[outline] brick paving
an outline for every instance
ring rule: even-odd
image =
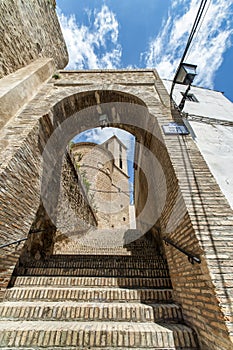
[[[156,253],[155,247],[147,237],[143,237],[125,247],[121,246],[121,255],[114,254],[114,247],[110,254],[101,254],[102,248],[96,248],[95,253],[91,246],[88,255],[88,246],[82,247],[86,254],[57,254],[44,261],[31,261],[15,269],[10,286],[6,291],[4,300],[0,305],[0,349],[7,349],[93,349],[144,349],[173,350],[180,349],[193,350],[198,348],[194,331],[184,324],[181,308],[173,302],[171,282],[169,276],[166,260],[160,255]]]

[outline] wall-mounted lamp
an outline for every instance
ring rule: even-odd
[[[103,115],[100,115],[99,119],[99,123],[102,130],[104,127],[108,127],[109,126],[109,122],[108,118],[106,114],[101,114]]]
[[[196,71],[197,67],[197,65],[189,64],[185,63],[181,63],[177,72],[175,78],[173,82],[171,95],[175,84],[177,83],[181,84],[188,85],[188,86],[178,107],[179,110],[182,111],[184,107],[187,96],[195,77],[197,75]]]
[[[191,85],[194,79],[197,74],[196,72],[197,66],[192,64],[182,63],[179,68],[176,76],[175,83],[178,83],[186,85]]]

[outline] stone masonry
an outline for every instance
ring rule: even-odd
[[[1,115],[0,132],[0,230],[1,244],[26,238],[33,227],[37,228],[37,223],[50,230],[30,246],[30,240],[14,245],[9,245],[1,249],[0,292],[1,303],[0,346],[7,349],[25,348],[71,348],[102,347],[172,349],[231,350],[233,346],[233,276],[232,272],[233,250],[233,212],[210,171],[191,136],[163,135],[162,126],[172,121],[182,122],[155,70],[127,70],[59,71],[60,80],[52,78],[57,69],[62,69],[68,62],[67,52],[55,11],[55,0],[40,0],[26,1],[2,0],[0,4],[0,13],[4,14],[0,21],[0,78],[0,111]],[[150,230],[154,235],[148,239],[148,234],[130,247],[108,248],[80,247],[78,256],[52,255],[50,242],[54,242],[55,223],[51,218],[58,209],[58,198],[62,168],[62,161],[68,142],[78,133],[99,126],[99,114],[108,114],[110,126],[122,128],[132,133],[136,139],[135,176],[135,201],[137,228],[143,232]],[[173,247],[162,243],[162,238],[168,238],[182,248],[200,258],[202,263],[191,264],[186,256]],[[42,243],[44,253],[51,255],[49,260],[36,252]],[[72,316],[75,321],[61,323],[64,314]],[[22,259],[30,248],[35,259]],[[48,180],[50,191],[43,187],[43,173]],[[105,326],[103,321],[108,317],[112,321]],[[83,301],[82,307],[76,302],[77,298]],[[46,318],[45,324],[37,321]],[[61,301],[68,303],[65,308]],[[47,145],[51,146],[46,154]]]
[[[99,126],[99,118],[95,108],[99,103],[106,104],[106,112],[109,116],[111,126],[121,127],[135,135],[139,148],[135,178],[135,203],[137,214],[137,227],[144,232],[153,214],[158,213],[157,218],[152,231],[161,238],[167,237],[187,251],[201,257],[201,264],[190,264],[186,256],[170,246],[163,246],[168,262],[175,302],[182,307],[184,321],[195,330],[199,340],[201,349],[228,350],[232,349],[232,259],[233,213],[190,135],[185,136],[163,135],[162,125],[175,120],[181,122],[180,117],[170,104],[170,99],[156,71],[150,70],[135,70],[133,71],[79,71],[73,72],[59,71],[61,78],[58,82],[51,78],[47,83],[42,84],[39,92],[14,118],[1,129],[2,150],[0,155],[1,165],[1,181],[4,185],[1,190],[1,236],[4,242],[9,242],[27,235],[40,202],[40,174],[43,168],[42,151],[55,130],[61,133],[62,145],[50,154],[51,165],[63,154],[68,143],[79,132]],[[14,267],[16,260],[9,262],[8,255],[13,254],[14,246],[2,249],[2,267],[1,276],[2,286],[6,286]],[[155,156],[155,168],[149,162],[148,152]],[[144,213],[143,209],[147,204],[148,195],[150,199],[149,210]],[[91,106],[95,109],[87,114],[85,110]],[[107,109],[110,102],[111,108]]]
[[[0,12],[1,16],[0,23],[0,78],[14,72],[18,69],[25,66],[39,58],[45,58],[52,57],[58,69],[64,68],[68,62],[68,56],[66,48],[56,13],[56,0],[32,0],[28,1],[18,0],[2,0],[0,3]]]
[[[98,227],[103,228],[124,227],[129,229],[129,185],[127,172],[126,157],[122,161],[122,170],[119,166],[119,156],[114,155],[114,151],[109,149],[114,141],[114,148],[119,148],[119,140],[114,136],[100,145],[94,143],[84,142],[74,144],[71,149],[73,155],[84,183],[86,182],[87,189],[98,219]]]

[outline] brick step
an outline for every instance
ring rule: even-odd
[[[182,320],[182,316],[180,308],[174,304],[157,304],[149,305],[137,303],[98,303],[72,302],[68,301],[60,302],[41,302],[43,301],[29,302],[21,301],[19,302],[2,302],[0,305],[1,320],[25,320],[57,320],[70,322],[71,321],[85,321],[89,322],[94,321],[99,321],[136,322],[172,321],[178,321]]]
[[[137,287],[158,288],[171,288],[171,283],[170,278],[133,278],[127,278],[118,277],[120,278],[94,277],[48,277],[43,276],[39,278],[37,277],[23,276],[25,277],[17,277],[11,282],[15,286],[62,286],[73,287],[77,286],[94,287],[122,287],[133,288]]]
[[[169,274],[166,268],[161,270],[157,269],[156,270],[150,269],[141,269],[107,268],[100,269],[98,268],[95,269],[91,268],[33,268],[29,268],[19,267],[15,269],[14,274],[16,276],[22,275],[33,276],[82,276],[111,277],[146,277],[150,278],[161,277],[169,277]]]
[[[144,254],[140,256],[135,255],[130,255],[120,256],[116,254],[108,256],[107,254],[103,255],[99,254],[98,256],[90,254],[91,255],[86,255],[78,254],[74,255],[70,254],[61,254],[51,255],[49,259],[47,261],[51,260],[58,261],[83,261],[81,260],[87,261],[100,258],[99,259],[99,260],[104,261],[108,261],[113,262],[117,261],[120,262],[122,261],[127,262],[131,262],[140,261],[142,260],[146,262],[154,261],[159,262],[166,263],[166,259],[162,256],[161,255],[157,255],[154,253],[155,254],[151,257]]]
[[[63,254],[65,249],[68,254],[79,253],[79,250],[83,248],[89,249],[106,250],[104,249],[112,250],[116,249],[120,251],[144,251],[148,249],[156,254],[157,252],[157,248],[152,242],[148,241],[137,242],[137,243],[133,242],[128,245],[124,244],[123,240],[114,240],[111,235],[106,240],[102,238],[98,238],[80,239],[73,239],[69,238],[68,240],[57,242],[55,244],[55,251],[54,249],[55,254],[62,252]]]
[[[190,348],[182,347],[181,349],[180,347],[172,348],[157,347],[153,349],[160,350],[199,350],[199,348]],[[1,343],[0,345],[0,349],[3,350],[33,350],[33,348],[31,346],[30,348],[26,347],[1,347]],[[52,350],[56,349],[57,350],[69,350],[73,349],[77,350],[77,347],[75,348],[63,346],[61,347],[47,347],[46,345],[46,350]],[[115,350],[113,349],[121,350],[125,350],[130,349],[127,345],[127,347],[108,347],[110,346],[106,347],[103,349],[108,350]],[[136,347],[130,348],[134,350],[148,350],[148,347],[139,347],[141,348]],[[79,345],[78,350],[87,350],[91,349],[90,346],[88,349],[85,345],[85,347],[80,347]],[[44,345],[43,347],[36,347],[36,350],[45,350],[45,349]],[[92,347],[92,349],[99,350],[102,350],[103,348],[95,347]]]
[[[78,241],[70,239],[68,243],[72,244],[72,242],[76,249],[82,248],[95,249],[104,249],[113,250],[117,249],[121,250],[123,249],[128,251],[133,250],[143,249],[147,248],[152,249],[156,254],[157,247],[152,243],[148,241],[134,242],[131,243],[127,245],[122,244],[118,244],[110,246],[104,245],[104,241],[99,245],[98,246],[99,240],[95,242],[91,239],[90,242]],[[114,243],[113,240],[112,243]]]
[[[103,248],[93,247],[82,245],[75,247],[72,244],[72,250],[65,246],[66,247],[60,247],[59,249],[55,247],[54,252],[56,255],[60,255],[60,251],[65,254],[68,255],[74,255],[74,256],[78,254],[87,255],[109,255],[128,256],[143,256],[145,251],[142,247],[135,248],[130,250],[129,248],[120,247],[108,248],[110,247]],[[146,249],[146,255],[152,257],[157,254],[156,249],[153,247],[147,247]]]
[[[169,348],[159,347],[153,349],[160,350],[199,350],[199,348],[188,348],[184,347],[180,348]],[[3,350],[31,350],[34,348],[30,347],[31,348],[25,347],[3,347],[2,348],[0,343],[0,349]],[[55,350],[53,349],[60,350],[69,350],[73,348],[64,346],[60,347],[47,347],[46,345],[46,350]],[[129,347],[105,347],[104,349],[107,350],[115,350],[113,349],[121,350],[125,350],[130,349]],[[137,348],[139,347],[131,347],[131,349],[135,350],[148,350],[148,347],[144,348],[144,347]],[[84,347],[80,347],[79,345],[78,350],[89,350],[90,348]],[[43,347],[36,347],[36,350],[45,350],[45,349],[44,345]],[[98,350],[102,350],[103,348],[95,347],[93,348],[92,346],[92,349]],[[76,348],[74,347],[75,350],[77,350],[77,346]]]
[[[142,240],[134,241],[129,244],[124,245],[123,247],[129,249],[133,249],[138,247],[139,248],[143,247],[147,247],[156,249],[156,247],[153,242],[149,241],[144,239],[145,240]]]
[[[133,230],[128,230],[119,228],[111,229],[101,229],[96,229],[90,230],[80,236],[80,233],[76,234],[74,232],[67,235],[62,236],[58,237],[57,243],[61,243],[64,239],[65,243],[68,240],[75,242],[77,244],[94,246],[91,244],[96,243],[99,247],[103,243],[107,247],[114,247],[110,244],[114,242],[117,246],[121,246],[130,247],[133,245],[139,245],[143,244],[147,245],[156,246],[153,238],[150,234],[150,237],[142,234]]]
[[[75,249],[79,254],[79,250],[85,248],[83,249],[88,249],[93,250],[91,249],[104,250],[115,251],[115,255],[116,254],[116,250],[118,250],[122,252],[125,251],[138,251],[148,249],[156,254],[157,252],[157,247],[152,243],[148,241],[137,242],[133,242],[127,245],[118,242],[114,242],[111,237],[111,240],[107,239],[107,242],[103,240],[101,242],[98,238],[98,240],[90,239],[90,241],[89,242],[84,240],[84,241],[81,240],[69,239],[69,241],[64,241],[64,243],[60,242],[54,243],[58,245],[56,246],[55,244],[55,252],[59,254],[59,250],[63,252],[63,248],[67,250],[69,254],[73,254],[74,250]]]
[[[111,302],[115,301],[122,302],[153,302],[172,301],[172,289],[134,289],[112,288],[73,288],[57,288],[49,287],[45,288],[41,287],[27,288],[20,288],[14,287],[8,289],[5,294],[5,300],[16,301],[25,300],[29,301],[38,300],[65,301],[66,300],[98,302]]]
[[[161,261],[149,260],[147,261],[143,259],[136,259],[133,261],[109,259],[105,259],[101,260],[97,255],[95,260],[93,257],[86,259],[82,258],[78,260],[57,260],[51,259],[43,261],[33,261],[25,263],[23,267],[44,268],[90,268],[94,269],[98,268],[105,269],[111,268],[112,269],[154,269],[160,269],[162,270],[167,269],[167,264]]]
[[[56,255],[56,252],[60,253],[61,251],[65,254],[73,255],[75,256],[76,254],[89,255],[104,255],[102,256],[109,255],[107,256],[111,255],[126,256],[132,256],[132,252],[125,249],[117,249],[116,247],[115,251],[108,249],[110,250],[104,249],[96,249],[98,248],[89,249],[84,247],[77,250],[76,249],[72,251],[69,249],[68,249],[65,247],[61,249],[57,250],[55,246],[54,252]],[[133,254],[139,256],[142,254]],[[153,256],[153,254],[150,255]]]
[[[137,323],[131,322],[111,322],[107,323],[99,322],[71,322],[49,321],[0,321],[0,348],[8,347],[8,349],[30,347],[33,349],[40,347],[57,349],[67,347],[67,349],[105,348],[140,348],[148,349],[150,348],[163,350],[167,349],[171,350],[188,348],[193,350],[197,348],[193,331],[189,327],[178,324]]]

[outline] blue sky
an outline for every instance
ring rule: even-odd
[[[70,59],[67,69],[128,68],[156,68],[161,78],[173,79],[177,67],[181,58],[199,6],[200,0],[79,0],[57,0],[57,11],[65,40],[67,44]],[[185,60],[186,62],[198,65],[198,75],[193,84],[225,92],[225,96],[233,102],[233,0],[208,0],[207,11],[201,25]],[[118,129],[105,128],[88,131],[87,133],[76,139],[76,141],[89,141],[101,143],[115,133],[129,148],[129,157],[133,160],[133,138],[127,133]],[[132,167],[129,172],[133,181],[133,172]]]
[[[70,56],[69,68],[75,69],[104,68],[155,67],[162,78],[172,79],[183,51],[201,0],[126,0],[122,1],[110,0],[57,0],[58,14]],[[198,65],[198,75],[195,81],[196,85],[223,91],[228,98],[233,102],[233,0],[208,0],[207,13],[185,61]]]

